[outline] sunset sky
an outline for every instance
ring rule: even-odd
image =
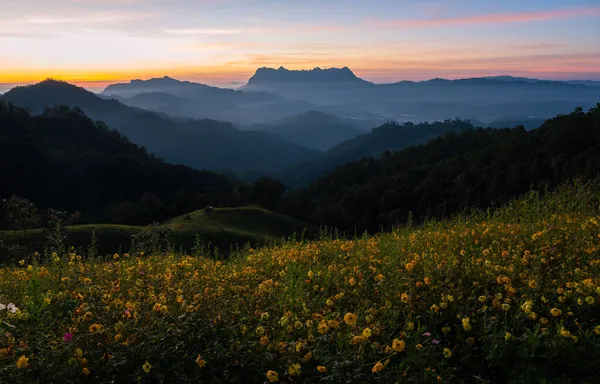
[[[30,83],[52,77],[74,82],[95,90],[112,82],[169,75],[177,78],[224,86],[246,81],[259,66],[299,69],[348,66],[360,77],[376,82],[391,82],[405,79],[454,78],[504,74],[551,79],[600,79],[600,0],[306,0],[300,1],[266,0],[0,0],[0,91],[16,84]]]

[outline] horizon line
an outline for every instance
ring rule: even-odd
[[[156,76],[141,77],[126,79],[94,80],[88,80],[66,79],[61,76],[48,76],[41,80],[22,81],[12,82],[0,82],[0,95],[16,87],[35,85],[47,81],[59,81],[84,88],[104,89],[110,85],[115,84],[127,84],[136,81],[145,81],[168,78],[179,81],[207,85],[219,88],[225,88],[236,89],[248,84],[248,81],[244,82],[237,81],[221,82],[211,82],[219,85],[211,85],[204,81],[196,80],[190,80],[188,75],[180,78],[176,75],[154,75]],[[426,82],[434,80],[447,80],[449,81],[503,77],[543,81],[563,82],[578,81],[600,82],[600,79],[581,78],[575,79],[543,78],[511,75],[503,73],[493,75],[434,77],[417,80],[410,80],[404,79],[389,81],[371,81],[356,75],[357,79],[370,82],[377,85],[395,84],[402,82],[414,82],[412,83]],[[329,69],[339,69],[348,68],[354,73],[347,65],[343,67],[316,67],[311,69],[289,70],[290,71],[308,71],[316,69],[326,70]],[[288,69],[283,66],[277,68],[269,67],[262,67],[276,70],[280,68]],[[233,87],[225,87],[225,85],[230,85]]]

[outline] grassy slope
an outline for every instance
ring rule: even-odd
[[[243,207],[239,208],[216,208],[208,217],[200,210],[168,220],[165,224],[173,228],[172,239],[177,247],[181,246],[189,250],[193,245],[196,235],[199,235],[203,243],[215,245],[222,250],[228,251],[230,246],[247,244],[260,245],[269,243],[294,234],[300,235],[308,225],[298,220],[258,207]],[[120,248],[124,250],[128,249],[132,236],[142,231],[145,227],[114,224],[88,224],[82,225],[69,226],[65,228],[68,244],[85,249],[89,244],[94,229],[99,241],[99,248],[101,252],[114,252]],[[29,247],[33,249],[39,249],[43,241],[43,233],[41,229],[27,230]],[[24,243],[24,237],[22,231],[0,231],[0,239],[8,244],[17,242]]]
[[[596,383],[600,361],[600,187],[590,188],[567,188],[542,199],[532,194],[492,213],[466,217],[349,240],[324,237],[317,241],[290,242],[277,246],[241,250],[227,261],[179,255],[153,255],[142,258],[123,257],[107,262],[66,256],[43,267],[30,259],[0,269],[0,303],[12,302],[29,313],[0,313],[0,320],[10,325],[7,352],[0,360],[0,371],[9,382],[52,383],[68,379],[75,383],[100,382],[203,382],[260,383],[267,378],[284,383],[342,382],[465,383]],[[32,278],[40,289],[37,305],[32,297]],[[27,369],[17,369],[18,357],[29,358]],[[62,341],[66,332],[72,334],[72,340]]]

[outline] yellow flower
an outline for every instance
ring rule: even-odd
[[[151,370],[152,366],[147,360],[144,365],[143,363],[143,366],[142,366],[145,373],[147,373]]]
[[[590,296],[587,296],[585,300],[589,305],[593,305],[595,302],[595,301],[594,297]]]
[[[90,370],[86,367],[85,366],[82,370],[82,373],[87,376],[89,376],[91,374]]]
[[[89,329],[90,333],[94,333],[99,332],[103,330],[103,326],[104,325],[95,323],[91,325],[90,325]]]
[[[466,339],[467,344],[472,345],[476,344],[475,343],[475,339],[474,337],[470,337]]]
[[[298,321],[295,321],[294,326],[294,328],[299,329],[301,329],[303,326],[302,322]]]
[[[206,366],[207,362],[202,358],[200,354],[199,353],[195,361],[200,368],[202,368]]]
[[[443,353],[444,357],[446,358],[450,358],[452,355],[452,353],[450,349],[446,348],[444,348]]]
[[[76,348],[75,352],[75,356],[79,359],[83,356],[83,352],[80,348]]]
[[[28,362],[29,358],[28,358],[24,355],[23,355],[18,359],[17,364],[17,368],[19,369],[23,369],[28,367]]]
[[[421,345],[420,343],[416,345],[416,349],[419,350],[421,350],[423,348],[422,343]]]
[[[437,313],[439,311],[439,307],[435,304],[434,304],[429,308],[433,311]]]
[[[321,321],[318,326],[318,331],[320,334],[324,334],[327,333],[328,329],[328,326],[326,322],[325,321]]]
[[[317,366],[317,370],[321,373],[326,373],[327,371],[326,367],[322,366]]]
[[[568,338],[572,337],[572,336],[571,332],[567,330],[563,327],[560,332],[560,335],[563,337],[570,337]]]
[[[93,315],[91,312],[87,312],[84,314],[84,318],[86,321],[90,321],[92,319]]]
[[[261,326],[258,326],[255,331],[258,336],[262,336],[265,332],[265,328]]]
[[[505,303],[506,304],[502,304],[501,307],[501,309],[506,312],[510,310],[510,305]]]
[[[478,301],[482,303],[485,303],[487,299],[487,297],[485,296],[479,296]]]
[[[366,338],[364,336],[360,335],[359,336],[355,336],[351,339],[350,344],[353,345],[359,344],[365,342],[366,340]]]
[[[558,317],[562,315],[562,311],[561,310],[557,308],[554,308],[550,310],[550,312],[554,317]]]
[[[448,334],[451,330],[451,328],[447,326],[443,327],[441,328],[443,329],[441,329],[444,334]]]
[[[296,376],[300,374],[301,372],[301,368],[300,364],[296,363],[297,364],[292,364],[288,369],[288,373],[292,376]]]
[[[409,331],[410,331],[414,330],[414,326],[415,327],[413,322],[407,322],[406,326],[406,330]]]
[[[600,325],[597,325],[594,329],[594,333],[597,333],[595,334],[600,335]]]
[[[383,364],[381,362],[377,362],[375,365],[372,369],[372,373],[377,373],[381,371],[385,368]]]
[[[21,266],[25,264],[25,260],[20,260],[19,263]]]
[[[472,327],[470,324],[470,318],[463,318],[462,320],[462,324],[465,331],[469,331],[473,328]]]
[[[267,336],[262,336],[260,340],[260,344],[261,346],[265,346],[269,344],[269,337]]]
[[[311,353],[310,351],[306,353],[303,357],[303,361],[307,362],[308,361],[312,359],[312,351]]]
[[[394,339],[392,345],[392,349],[397,352],[402,352],[405,348],[405,341],[396,339]]]
[[[352,325],[356,324],[357,320],[357,315],[349,312],[344,316],[344,322],[348,325],[352,326]]]
[[[371,337],[372,333],[372,330],[369,328],[365,328],[362,333],[362,336],[366,338],[367,338]]]
[[[511,333],[507,332],[506,331],[504,338],[507,341],[511,340],[513,337]]]
[[[268,320],[269,318],[269,313],[267,312],[262,312],[260,316],[262,320]]]
[[[280,381],[279,380],[278,374],[276,371],[270,370],[266,373],[266,379],[267,377],[268,381],[272,383]]]

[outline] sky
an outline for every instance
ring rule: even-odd
[[[245,83],[259,67],[284,67],[291,69],[327,68],[349,66],[359,77],[378,83],[436,78],[461,78],[504,74],[549,79],[579,79],[600,80],[600,0],[301,0],[0,0],[0,92],[15,85],[37,82],[49,77],[65,80],[97,91],[110,83],[169,75],[176,78],[220,86],[234,87]]]

